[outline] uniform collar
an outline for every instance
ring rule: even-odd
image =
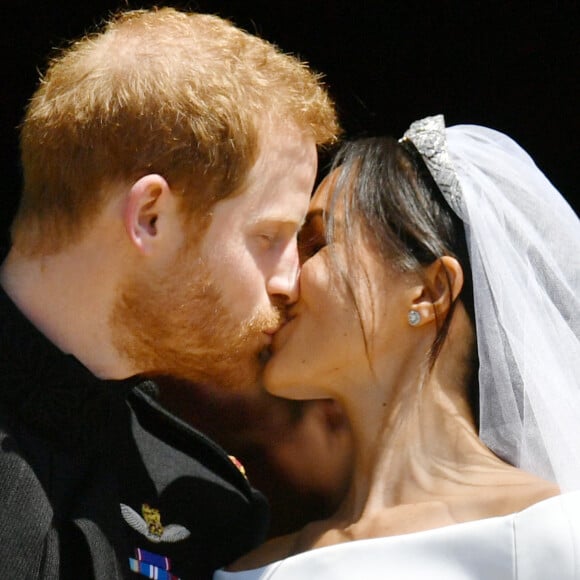
[[[96,377],[73,356],[65,354],[52,343],[23,315],[5,292],[0,287],[0,413],[15,423],[25,425],[34,432],[61,445],[95,445],[105,437],[115,423],[115,415],[121,411],[122,404],[129,390],[140,381],[136,377],[121,381],[104,381]]]

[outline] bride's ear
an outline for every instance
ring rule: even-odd
[[[410,309],[416,311],[420,316],[420,324],[438,320],[443,320],[447,314],[453,302],[459,294],[463,286],[464,279],[463,270],[458,260],[450,256],[443,256],[435,261],[423,270],[423,283],[416,287],[416,294]]]

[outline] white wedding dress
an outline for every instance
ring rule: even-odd
[[[257,569],[239,572],[216,571],[214,580],[376,580],[380,579],[409,580],[465,580],[469,579],[502,580],[580,580],[580,492],[571,492],[542,501],[516,514],[458,524],[436,529],[398,536],[356,541],[316,549],[293,556]]]

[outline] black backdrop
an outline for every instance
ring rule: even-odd
[[[444,112],[448,124],[470,122],[483,124],[502,130],[520,142],[567,198],[578,209],[579,121],[580,33],[580,2],[466,1],[431,0],[427,2],[376,0],[244,0],[171,1],[95,0],[0,0],[1,46],[3,77],[0,83],[2,165],[0,227],[3,234],[14,212],[20,188],[16,127],[50,50],[98,23],[107,13],[120,7],[138,8],[164,4],[218,14],[278,44],[283,50],[297,54],[326,76],[327,83],[339,107],[342,123],[349,135],[388,133],[398,137],[412,120],[434,113]]]

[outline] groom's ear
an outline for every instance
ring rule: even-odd
[[[177,200],[165,178],[157,174],[149,174],[142,177],[133,183],[128,193],[123,212],[123,222],[127,233],[132,243],[142,254],[149,255],[154,253],[159,246],[164,243],[168,233],[167,228],[173,228],[174,220],[178,217],[179,207]]]

